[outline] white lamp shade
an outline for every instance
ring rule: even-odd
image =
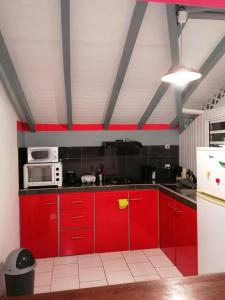
[[[189,82],[199,79],[201,76],[201,74],[193,69],[191,68],[189,68],[183,65],[172,66],[171,68],[168,72],[168,73],[164,75],[161,79],[163,81],[168,83],[172,83],[179,86],[182,86]]]

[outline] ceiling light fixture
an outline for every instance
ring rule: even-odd
[[[168,83],[172,83],[178,86],[183,86],[188,83],[195,80],[199,79],[201,76],[201,74],[195,70],[186,66],[182,64],[182,50],[183,52],[182,46],[183,48],[182,41],[182,28],[183,24],[185,24],[187,20],[187,13],[184,9],[180,9],[178,12],[178,24],[180,25],[181,29],[181,36],[180,59],[180,63],[177,65],[171,67],[167,74],[166,74],[160,79],[163,81]]]

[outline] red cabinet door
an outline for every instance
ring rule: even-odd
[[[129,249],[128,240],[128,206],[124,209],[120,209],[118,201],[120,199],[128,199],[128,191],[108,191],[106,192],[96,192],[96,252],[116,251],[127,250]]]
[[[20,195],[20,226],[21,242],[21,246],[29,249],[33,254],[35,258],[53,257],[58,255],[58,231],[57,208],[57,194],[46,194],[44,195]]]
[[[171,261],[171,262],[175,264],[175,241],[174,212],[173,207],[174,209],[174,199],[171,197],[161,192],[160,191],[159,212],[159,216],[160,238],[160,247],[167,256]]]
[[[138,190],[134,191],[129,191],[129,203],[130,225],[130,250],[139,249],[154,248],[158,247],[158,190]]]
[[[197,268],[198,263],[197,254],[197,211],[179,202],[175,201],[175,217],[176,239],[176,266],[184,276],[198,275],[198,266]]]

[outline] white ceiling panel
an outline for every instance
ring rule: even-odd
[[[126,38],[135,4],[135,1],[125,0],[126,1],[114,0],[97,0],[93,1],[85,0],[79,0],[75,1],[71,1],[71,66],[73,118],[74,123],[103,123],[106,101],[109,99],[113,84],[121,57],[123,48]]]
[[[66,123],[66,118],[62,57],[60,10],[60,2],[56,0],[40,0],[36,1],[24,0],[0,0],[0,25],[5,42],[19,78],[32,112],[37,123]]]
[[[184,28],[183,33],[183,63],[188,66],[199,69],[204,62],[215,48],[225,34],[225,21],[221,20],[188,19],[187,23]]]
[[[225,80],[225,55],[223,55],[223,56],[217,64],[200,84],[190,97],[185,104],[185,108],[194,108],[199,109],[217,92],[224,86]]]
[[[149,3],[137,40],[125,78],[112,119],[112,123],[137,123],[145,110],[156,91],[160,83],[161,76],[167,71],[171,64],[169,47],[168,30],[167,28],[165,4]]]
[[[0,0],[0,28],[32,112],[37,123],[67,123],[63,67],[61,25],[60,0]],[[73,117],[73,123],[103,123],[126,38],[136,1],[130,0],[70,0],[71,46],[71,82]],[[115,124],[122,123],[131,124],[138,123],[160,84],[162,75],[166,73],[171,64],[170,51],[165,4],[150,2],[147,9],[118,99],[111,122]],[[225,34],[225,21],[189,19],[183,31],[183,63],[187,65],[198,69],[208,57]],[[201,83],[185,104],[186,108],[199,108],[224,85],[225,71],[225,55]],[[170,123],[176,115],[176,106],[173,88],[170,88],[164,96],[146,123]]]
[[[147,121],[146,123],[156,123],[154,124],[165,123],[163,124],[171,123],[176,116],[177,115],[176,102],[175,97],[174,88],[175,87],[171,86],[166,93],[162,98],[160,102],[155,109],[150,117]]]

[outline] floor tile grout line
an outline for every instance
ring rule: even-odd
[[[129,270],[134,281],[135,283],[136,281],[132,272],[128,264],[128,262],[127,262],[125,257],[123,253],[122,254],[122,255]]]
[[[154,267],[151,261],[147,255],[145,253],[143,249],[142,252],[147,259],[149,263],[150,262],[153,267]]]
[[[50,288],[50,292],[52,292],[52,286],[53,272],[55,260],[55,258],[53,259],[52,272],[51,281]]]
[[[105,276],[107,284],[108,285],[110,285],[107,278],[106,272],[103,261],[101,255],[100,256],[100,257],[102,264],[103,269]]]
[[[80,290],[80,283],[81,285],[80,276],[80,271],[79,260],[79,256],[77,256],[77,260],[78,270],[78,276],[79,288]]]
[[[161,275],[160,275],[156,269],[156,268],[152,263],[149,257],[149,256],[146,255],[144,251],[143,252],[144,254],[147,258],[149,262],[150,262],[154,269],[156,273],[160,278],[161,279],[162,279]]]

